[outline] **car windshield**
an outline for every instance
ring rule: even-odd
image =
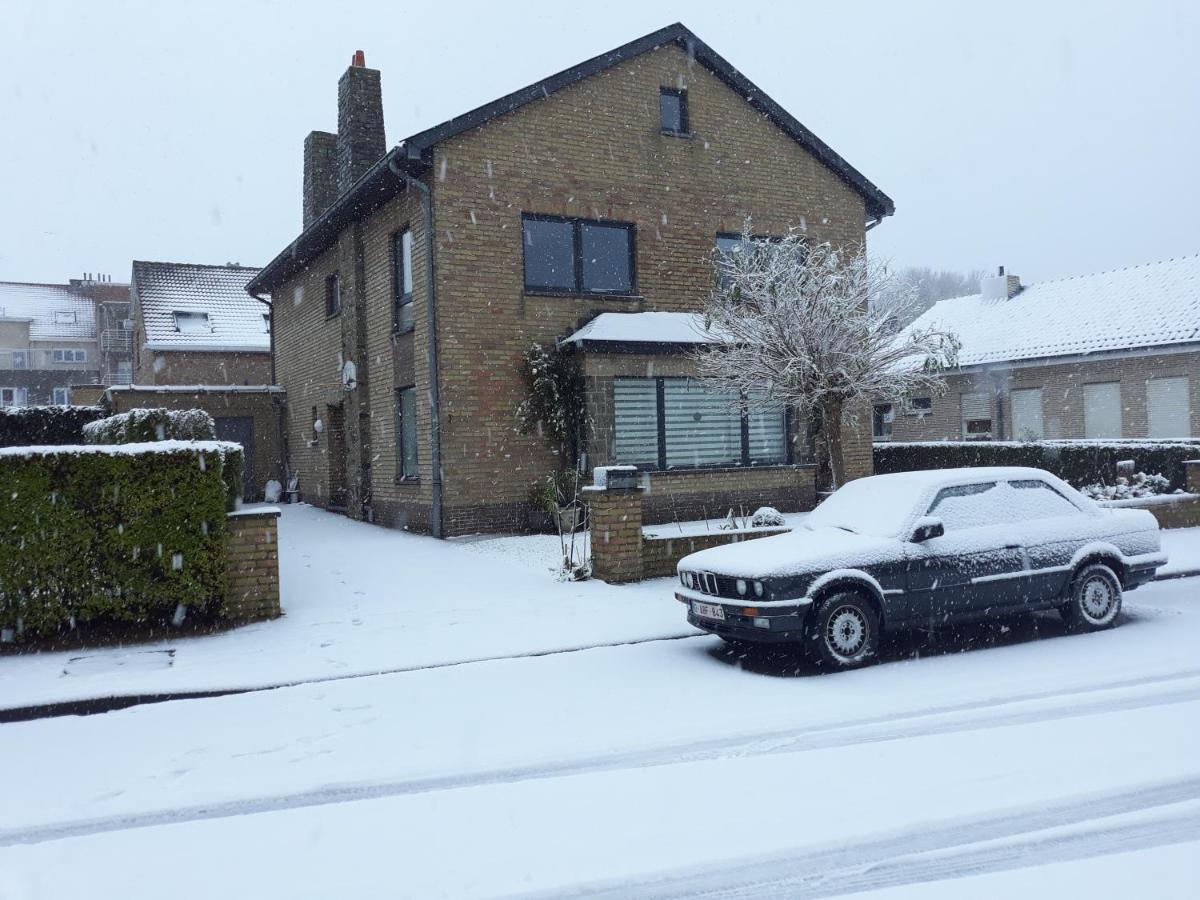
[[[883,537],[896,537],[908,519],[915,503],[922,495],[925,485],[904,479],[876,478],[857,479],[839,489],[812,512],[805,521],[806,528],[833,527],[859,534]]]

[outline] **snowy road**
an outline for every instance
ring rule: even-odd
[[[707,636],[428,670],[0,726],[0,769],[11,774],[0,811],[0,897],[157,897],[168,879],[173,897],[256,896],[451,897],[595,895],[613,897],[817,897],[874,890],[889,899],[940,881],[970,878],[973,896],[1008,896],[1015,883],[1035,897],[1055,877],[1108,897],[1128,881],[1103,875],[1114,858],[1160,896],[1192,896],[1200,865],[1200,578],[1157,583],[1130,595],[1123,627],[1093,636],[1065,636],[1052,616],[891,642],[884,665],[834,676],[812,676],[786,654],[737,659]]]

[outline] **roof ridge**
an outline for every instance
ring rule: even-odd
[[[261,271],[262,267],[237,264],[216,264],[149,260],[135,260],[132,265],[150,265],[184,267],[223,269],[233,271]]]

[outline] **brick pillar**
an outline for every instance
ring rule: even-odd
[[[642,488],[613,490],[584,488],[585,498],[589,508],[589,523],[591,538],[592,573],[595,578],[610,583],[636,582],[643,578],[642,546]]]
[[[1193,459],[1184,461],[1186,476],[1186,488],[1187,493],[1200,494],[1200,459]]]
[[[221,612],[223,618],[239,621],[246,621],[275,618],[281,615],[279,580],[278,541],[278,525],[279,511],[271,506],[230,513],[227,518],[228,541],[227,546],[226,593]]]

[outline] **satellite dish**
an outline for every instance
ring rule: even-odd
[[[343,364],[342,371],[342,380],[343,386],[346,391],[350,391],[354,390],[357,384],[356,375],[356,367],[354,361],[348,360]]]

